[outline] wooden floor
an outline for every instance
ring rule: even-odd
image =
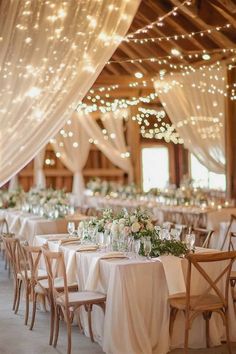
[[[22,302],[18,315],[14,315],[11,309],[12,303],[12,281],[9,281],[7,273],[4,269],[4,265],[0,254],[0,354],[66,354],[66,331],[64,326],[61,325],[57,349],[54,348],[48,345],[49,318],[49,314],[41,311],[37,311],[35,328],[32,332],[23,324],[24,310],[24,302]],[[72,354],[102,354],[103,352],[100,346],[91,342],[90,339],[79,333],[77,327],[73,327],[72,342]],[[227,352],[225,345],[217,348],[194,350],[189,350],[189,354],[226,354]],[[171,351],[171,354],[182,354],[183,350],[181,349]],[[236,343],[233,346],[233,354],[236,354]],[[120,354],[129,354],[131,353],[118,353]],[[134,353],[137,354],[147,354],[145,353]]]

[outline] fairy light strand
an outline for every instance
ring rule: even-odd
[[[184,2],[177,6],[176,6],[170,11],[164,15],[160,17],[156,20],[133,32],[128,34],[126,37],[127,38],[131,38],[136,35],[142,33],[147,33],[149,30],[154,28],[154,26],[163,26],[163,22],[167,17],[172,16],[170,15],[176,16],[178,10],[185,6],[186,5],[191,5],[192,1],[190,0],[185,0]]]

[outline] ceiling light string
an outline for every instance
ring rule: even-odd
[[[186,5],[188,6],[191,5],[192,1],[193,0],[185,0],[184,2],[179,5],[174,7],[173,9],[164,15],[160,17],[156,20],[133,32],[128,34],[125,38],[132,38],[136,35],[142,33],[146,33],[149,31],[147,30],[153,29],[154,26],[163,26],[163,21],[168,17],[172,15],[175,16],[177,15],[177,11]]]
[[[232,27],[230,23],[228,23],[222,26],[217,26],[207,29],[199,31],[186,33],[184,34],[176,34],[168,36],[155,37],[139,38],[129,38],[125,37],[122,42],[127,42],[127,43],[131,42],[140,44],[144,44],[150,42],[154,42],[159,41],[157,42],[165,41],[185,39],[189,39],[199,35],[202,37],[210,34],[213,32],[219,32],[219,31],[228,29]]]
[[[176,58],[181,59],[187,58],[192,59],[197,59],[204,54],[206,54],[210,55],[219,53],[223,54],[230,53],[236,53],[236,48],[218,48],[220,49],[215,49],[210,51],[203,49],[205,50],[199,51],[193,51],[186,53],[181,53],[175,49],[172,50],[172,55],[168,55],[160,57],[137,58],[129,59],[112,60],[107,62],[107,65],[113,64],[130,63],[142,63],[148,61],[153,62],[157,62],[161,64],[165,64],[167,63],[163,60]]]

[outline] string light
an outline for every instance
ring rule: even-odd
[[[131,63],[131,64],[138,63],[142,63],[148,61],[153,62],[157,62],[160,64],[167,64],[166,58],[167,59],[171,59],[175,58],[176,60],[176,54],[172,54],[171,56],[170,54],[165,56],[154,58],[156,57],[138,58],[128,59],[112,60],[107,62],[108,65],[112,64]],[[182,59],[186,58],[195,60],[196,59],[200,58],[204,54],[208,54],[210,55],[218,53],[224,54],[229,53],[236,53],[236,48],[218,48],[220,49],[216,49],[209,51],[205,50],[205,49],[201,51],[193,51],[185,53],[183,53],[177,57],[179,58],[177,59]]]
[[[153,92],[146,96],[137,97],[133,97],[129,99],[122,98],[120,99],[115,99],[115,100],[111,102],[109,101],[105,101],[99,96],[98,95],[94,97],[88,96],[87,97],[88,100],[92,101],[93,105],[89,105],[83,102],[80,102],[76,109],[78,111],[84,110],[86,112],[84,113],[89,113],[94,112],[99,110],[100,112],[104,113],[117,110],[119,109],[126,108],[130,106],[135,106],[139,104],[140,103],[149,103],[157,98],[158,96],[156,92]]]
[[[175,144],[182,144],[183,140],[180,138],[173,125],[163,120],[166,118],[166,112],[162,109],[158,110],[154,109],[147,109],[143,107],[139,107],[136,115],[132,116],[132,120],[137,122],[140,126],[140,131],[141,135],[145,138],[162,140],[163,138],[167,143],[172,142]],[[151,122],[151,118],[154,118],[154,122]]]
[[[167,17],[172,16],[170,15],[176,16],[178,10],[185,6],[186,4],[187,6],[191,5],[192,1],[190,0],[185,0],[184,2],[179,5],[174,7],[173,9],[161,17],[159,17],[156,21],[152,22],[141,28],[140,28],[134,32],[128,34],[125,38],[132,38],[136,35],[142,33],[146,33],[150,30],[154,28],[155,26],[159,26],[159,27],[163,26],[163,22]]]
[[[143,38],[134,38],[124,37],[123,41],[128,43],[130,42],[140,44],[144,44],[149,42],[153,42],[172,41],[176,41],[186,39],[190,39],[197,36],[203,37],[207,35],[211,34],[214,32],[218,32],[224,30],[226,30],[232,28],[231,24],[227,23],[226,25],[220,26],[211,27],[211,28],[199,31],[184,33],[186,34],[174,34],[170,36],[151,37]]]

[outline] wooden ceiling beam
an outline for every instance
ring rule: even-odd
[[[213,8],[227,20],[227,22],[228,22],[236,28],[236,19],[234,14],[233,16],[226,11],[221,7],[217,6],[217,4],[211,3],[210,2],[210,6]],[[236,39],[236,34],[235,37]]]
[[[211,38],[219,47],[224,48],[230,48],[235,46],[235,43],[233,42],[226,36],[222,33],[217,31],[214,31],[209,34],[209,35]],[[205,22],[204,21],[200,16],[195,17],[191,17],[191,23],[192,23],[200,29],[198,30],[205,30],[209,29],[209,25]],[[178,6],[182,3],[178,0],[172,0],[172,3],[176,6]],[[178,11],[182,16],[186,18],[186,13],[180,8]]]
[[[170,16],[165,19],[165,23],[173,28],[173,32],[175,33],[184,34],[192,32],[194,32],[197,30],[195,26],[193,26],[191,22],[189,24],[189,21],[184,18],[180,22],[179,17],[174,18]],[[197,48],[201,50],[206,49],[207,46],[216,48],[215,47],[215,43],[211,40],[205,38],[199,37],[199,39],[195,38],[192,38],[191,41]],[[166,11],[161,6],[158,2],[154,2],[150,0],[148,0],[145,4],[147,5],[149,9],[148,11],[152,10],[156,11],[159,15],[160,16],[166,15]]]

